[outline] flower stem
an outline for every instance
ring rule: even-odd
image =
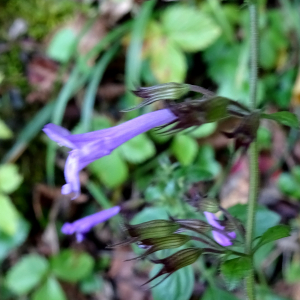
[[[257,204],[259,180],[258,165],[258,152],[257,141],[255,140],[250,146],[249,158],[250,180],[249,189],[248,208],[246,230],[246,235],[245,250],[246,254],[251,255],[252,263],[252,268],[246,278],[246,289],[248,300],[255,300],[255,290],[254,275],[252,251],[252,244],[254,229],[256,208]],[[251,62],[250,71],[250,109],[256,109],[257,86],[258,74],[257,68],[258,70],[258,6],[256,0],[252,0],[249,4],[250,22],[250,64]]]
[[[254,0],[249,4],[250,22],[250,76],[250,106],[251,110],[256,108],[257,90],[258,68],[258,6],[256,2],[256,0]]]

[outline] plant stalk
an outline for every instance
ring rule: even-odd
[[[249,189],[248,208],[246,230],[245,253],[251,255],[252,265],[251,271],[249,273],[246,278],[246,292],[249,300],[256,300],[255,291],[254,272],[253,265],[252,248],[252,244],[254,233],[255,216],[256,212],[258,193],[259,180],[258,163],[258,148],[256,140],[250,145],[249,154],[249,166],[250,178]],[[250,108],[254,110],[256,107],[257,90],[258,70],[258,5],[256,0],[252,0],[249,4],[250,22]]]

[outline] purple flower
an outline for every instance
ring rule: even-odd
[[[80,242],[84,239],[84,235],[88,232],[95,226],[100,223],[104,222],[119,213],[121,208],[120,206],[116,206],[111,208],[110,208],[91,215],[78,220],[73,222],[74,223],[66,223],[62,226],[61,231],[65,234],[70,235],[75,233],[77,241]]]
[[[230,232],[226,234],[230,237],[232,238],[229,238],[221,233],[220,232],[212,231],[213,236],[216,242],[225,247],[228,246],[232,245],[232,244],[231,240],[236,238],[236,233],[234,232]],[[208,212],[204,212],[204,214],[209,224],[221,230],[224,230],[225,227],[219,224],[218,219],[215,215],[215,214]]]
[[[51,123],[46,125],[43,130],[49,137],[60,145],[65,146],[72,149],[66,161],[64,172],[66,183],[62,188],[62,194],[66,194],[75,193],[74,199],[80,194],[80,185],[78,172],[92,162],[102,157],[110,154],[113,150],[132,138],[153,128],[159,126],[173,122],[178,118],[168,109],[163,109],[142,115],[117,126],[106,129],[80,134],[73,135],[66,129],[60,126]]]

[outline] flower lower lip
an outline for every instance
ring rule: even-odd
[[[110,154],[113,150],[134,137],[151,129],[173,121],[177,118],[168,108],[148,113],[111,128],[96,131],[83,134],[72,135],[67,129],[54,124],[47,124],[43,130],[52,140],[62,145],[72,149],[67,159],[64,172],[65,174],[66,183],[62,190],[62,194],[68,194],[75,193],[74,199],[79,196],[80,191],[79,172],[90,163],[102,157]]]
[[[108,220],[119,213],[122,207],[118,206],[114,206],[114,207],[104,210],[83,218],[75,221],[72,223],[66,223],[62,226],[61,231],[65,234],[70,235],[75,233],[78,241],[80,242],[84,237],[84,235],[88,232],[95,226],[99,224]]]

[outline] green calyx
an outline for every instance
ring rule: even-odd
[[[219,210],[219,205],[216,199],[210,198],[205,198],[201,199],[198,205],[199,210],[204,212],[205,211],[209,212],[214,213],[218,212],[220,209]]]
[[[171,234],[178,230],[180,227],[180,225],[169,220],[154,220],[152,221],[146,222],[139,224],[135,225],[125,224],[126,229],[129,235],[134,238],[138,238],[138,240],[143,240],[147,239],[156,238],[166,237]]]
[[[213,227],[209,224],[201,220],[195,219],[174,219],[175,222],[179,224],[183,228],[197,232],[201,233],[205,233],[210,231],[212,228]]]
[[[192,239],[191,238],[191,237],[187,235],[177,234],[172,234],[168,236],[160,238],[152,238],[143,240],[137,244],[139,245],[139,246],[148,250],[143,254],[142,255],[135,258],[129,260],[141,259],[157,251],[169,249],[177,248],[183,245]]]
[[[171,82],[148,87],[140,87],[136,90],[132,92],[139,97],[144,99],[145,100],[138,105],[124,110],[122,111],[129,111],[137,109],[150,104],[157,101],[164,100],[176,100],[180,98],[190,91],[190,88],[188,84],[184,84],[172,82]]]

